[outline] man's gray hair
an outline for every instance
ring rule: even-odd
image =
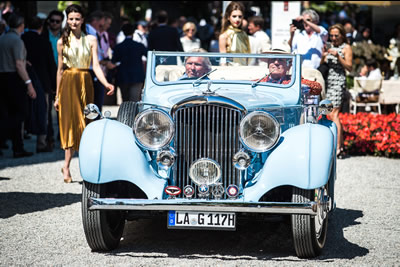
[[[313,23],[318,24],[319,22],[319,16],[317,12],[315,10],[311,9],[307,9],[302,12],[302,16],[307,15],[309,15],[311,18]]]
[[[206,67],[208,73],[211,70],[212,66],[211,62],[210,61],[209,57],[202,57],[203,61],[203,65]],[[207,51],[205,49],[201,48],[195,48],[189,51],[190,52],[194,53],[198,52],[203,53],[207,53]],[[193,57],[200,57],[202,56],[187,56],[189,57],[185,57],[184,63],[186,66],[186,62],[188,58]]]

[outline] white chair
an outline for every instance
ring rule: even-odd
[[[366,79],[354,78],[354,88],[349,90],[351,94],[350,105],[350,112],[356,115],[358,107],[364,107],[366,112],[370,111],[372,107],[376,107],[380,115],[381,113],[381,106],[379,100],[379,95],[381,90],[382,84],[382,79]]]

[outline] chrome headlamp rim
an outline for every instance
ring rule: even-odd
[[[202,184],[205,184],[210,185],[214,184],[220,180],[222,176],[222,170],[220,164],[216,161],[210,158],[204,157],[198,159],[193,162],[192,163],[189,168],[189,177],[193,182],[194,183],[199,186]],[[204,161],[209,161],[217,167],[218,175],[215,177],[218,177],[214,179],[215,181],[211,183],[204,183],[197,181],[199,179],[194,179],[193,176],[193,166],[198,163],[201,162],[206,162]]]
[[[173,120],[171,116],[165,111],[161,109],[153,107],[151,107],[137,114],[132,128],[135,138],[135,139],[139,146],[147,150],[152,151],[156,151],[160,150],[168,145],[169,145],[175,134],[175,129]],[[162,144],[155,146],[149,146],[140,141],[140,140],[137,136],[137,132],[138,122],[146,115],[152,112],[159,113],[163,115],[167,118],[168,118],[169,124],[169,129],[170,133],[169,137],[165,139],[165,140]]]
[[[246,116],[244,116],[240,123],[239,132],[239,138],[244,147],[248,150],[253,152],[262,153],[272,149],[278,142],[279,139],[281,135],[281,128],[279,123],[276,118],[272,115],[265,111],[259,110],[248,113]],[[242,129],[244,128],[244,124],[249,118],[258,114],[267,117],[273,122],[275,129],[277,133],[276,139],[267,147],[265,148],[258,148],[250,146],[243,137],[242,134]]]

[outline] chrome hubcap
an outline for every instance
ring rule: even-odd
[[[314,201],[318,202],[317,203],[317,213],[315,217],[315,229],[317,236],[317,238],[319,238],[322,232],[324,221],[326,218],[330,208],[330,197],[327,195],[328,193],[324,186],[320,188],[315,190],[315,196]]]

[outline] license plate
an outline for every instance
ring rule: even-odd
[[[174,228],[197,229],[205,229],[231,230],[235,230],[236,226],[236,213],[214,212],[203,212],[181,211],[168,211],[168,228]]]

